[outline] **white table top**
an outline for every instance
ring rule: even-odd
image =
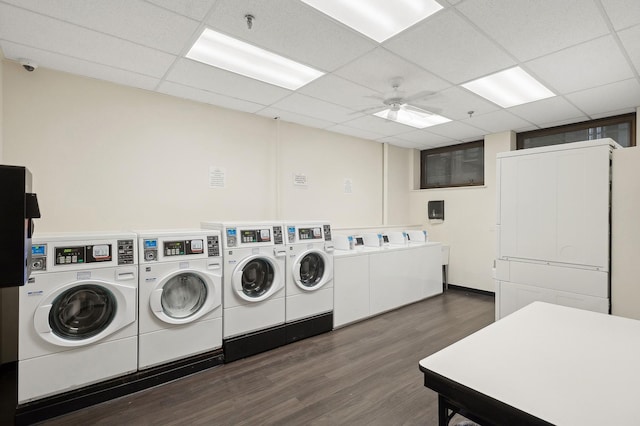
[[[640,424],[640,321],[539,302],[534,303],[420,361],[420,367],[431,371],[548,422],[558,425],[609,425]]]

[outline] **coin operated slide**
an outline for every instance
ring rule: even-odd
[[[2,235],[2,242],[0,246],[0,288],[23,286],[29,278],[31,270],[31,241],[34,228],[33,219],[40,218],[40,213],[36,194],[32,193],[32,176],[28,168],[17,166],[0,165],[0,223],[0,235]]]

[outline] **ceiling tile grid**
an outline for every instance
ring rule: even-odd
[[[39,66],[268,117],[380,142],[410,148],[422,149],[480,139],[486,134],[507,130],[523,131],[634,111],[640,104],[640,0],[437,0],[444,8],[380,44],[298,0],[47,0],[0,0],[0,47],[7,60],[29,59]],[[184,58],[204,28],[209,28],[325,72],[323,76],[296,90],[289,90]],[[547,87],[557,96],[505,109],[461,87],[465,83],[518,65]],[[371,115],[395,103],[402,109],[406,104],[439,114],[453,121],[420,130]],[[246,14],[254,15],[251,28],[247,25]]]

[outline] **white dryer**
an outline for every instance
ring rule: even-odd
[[[32,243],[32,274],[28,283],[19,289],[18,403],[22,404],[137,371],[137,291],[138,279],[135,233],[104,233],[99,234],[66,234],[34,236]]]
[[[333,254],[334,248],[331,236],[331,228],[329,223],[325,221],[315,222],[285,222],[287,251],[286,272],[286,334],[288,343],[333,330],[334,291],[333,280]]]
[[[138,231],[140,280],[139,291],[139,353],[138,368],[143,369],[211,351],[213,357],[222,350],[222,260],[220,248],[220,232],[213,230],[159,230],[159,231]]]
[[[284,271],[286,254],[283,239],[282,224],[273,222],[229,223],[202,222],[201,228],[220,230],[223,243],[223,286],[224,290],[223,305],[224,310],[223,343],[225,362],[229,362],[271,349],[285,344],[284,324],[285,320],[285,308]]]

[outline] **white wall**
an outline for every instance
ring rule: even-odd
[[[42,214],[36,226],[42,232],[194,227],[202,220],[257,220],[316,217],[330,220],[338,226],[382,224],[382,144],[283,122],[276,120],[40,68],[29,74],[16,63],[4,60],[4,159],[9,163],[27,166],[32,172]],[[210,188],[208,180],[210,165],[225,170],[225,188]],[[295,172],[308,175],[308,186],[303,189],[292,185],[291,175]],[[344,194],[344,178],[353,180],[353,194]]]
[[[450,254],[448,272],[448,283],[493,292],[494,284],[492,277],[492,270],[496,249],[496,235],[495,231],[496,217],[496,157],[497,153],[511,150],[515,145],[515,132],[505,132],[486,136],[484,146],[485,186],[421,190],[412,191],[410,197],[411,223],[422,223],[429,233],[429,240],[441,242],[450,246]],[[427,218],[427,203],[431,200],[445,200],[445,221],[438,224],[430,224]]]

